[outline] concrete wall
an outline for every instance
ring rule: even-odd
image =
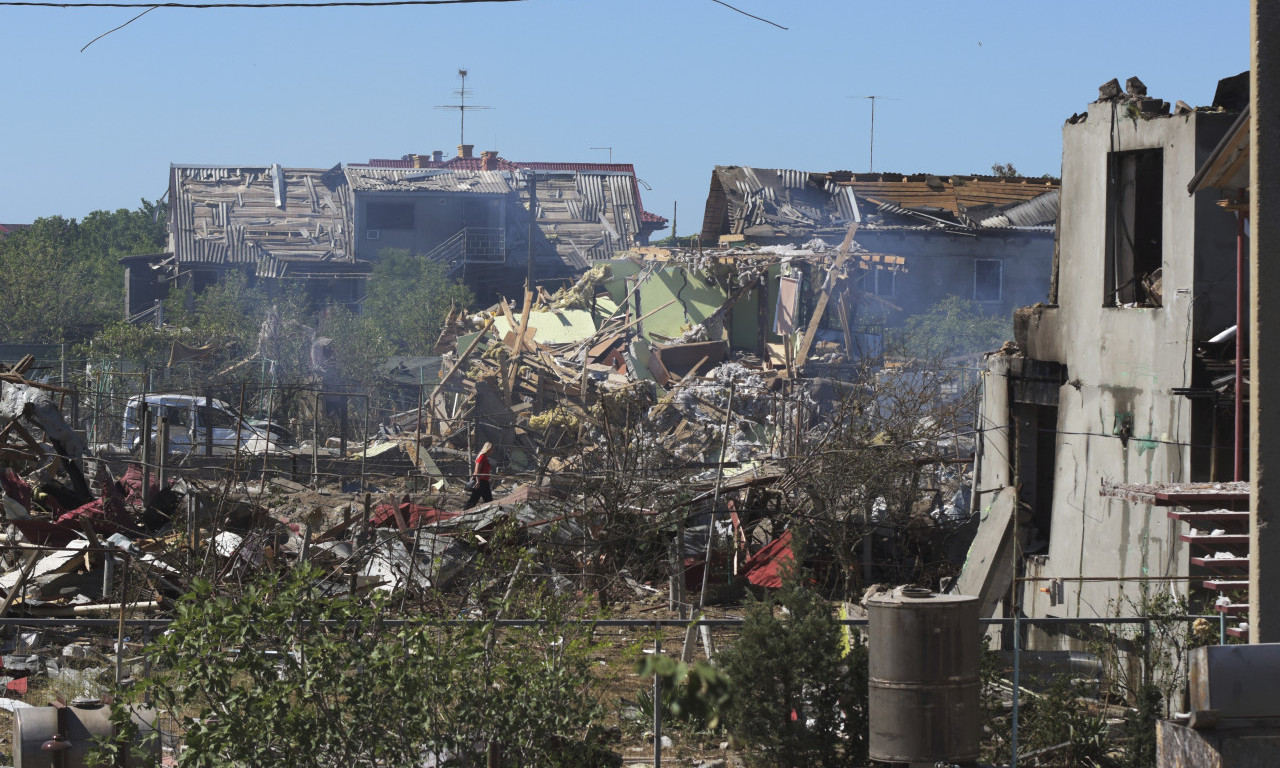
[[[885,319],[892,324],[900,323],[908,316],[925,312],[950,294],[974,300],[975,261],[985,259],[1000,260],[1003,265],[1003,288],[1000,300],[980,303],[985,312],[1008,317],[1018,307],[1046,301],[1049,293],[1053,248],[1053,232],[1031,230],[993,230],[964,235],[937,230],[891,229],[866,229],[858,230],[855,241],[869,251],[900,256],[906,259],[907,271],[896,277],[894,295],[883,297],[902,308],[902,313],[892,312]],[[875,312],[875,303],[869,301],[865,315]],[[870,290],[872,283],[869,275],[864,281],[864,289]]]
[[[1125,105],[1090,104],[1086,121],[1064,126],[1059,306],[1036,311],[1021,339],[1026,357],[1065,364],[1066,383],[1059,387],[1052,503],[1046,549],[1026,562],[1026,576],[1061,579],[1061,590],[1040,591],[1048,582],[1025,583],[1021,594],[1028,616],[1096,616],[1131,612],[1140,595],[1138,580],[1124,583],[1104,579],[1187,575],[1188,547],[1178,540],[1179,524],[1168,519],[1165,509],[1099,496],[1100,482],[1159,483],[1190,481],[1191,401],[1169,390],[1190,385],[1192,344],[1230,326],[1234,315],[1234,220],[1215,205],[1212,193],[1190,198],[1185,186],[1233,120],[1235,115],[1199,113],[1137,120],[1125,117]],[[1106,257],[1109,150],[1163,148],[1162,307],[1144,308],[1104,307]],[[1018,452],[1010,434],[1020,406],[1010,394],[1010,362],[992,358],[983,403],[986,424],[977,489],[988,493],[1017,480],[1010,458]],[[1187,592],[1187,580],[1151,583],[1151,589]],[[1070,644],[1061,638],[1039,638],[1046,645]]]

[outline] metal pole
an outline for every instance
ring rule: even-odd
[[[530,170],[528,179],[529,201],[529,218],[527,262],[526,289],[532,290],[534,269],[534,250],[535,234],[537,230],[537,204],[536,171]],[[519,354],[521,350],[517,349],[515,353]]]
[[[363,430],[362,439],[362,447],[360,469],[361,477],[360,490],[363,494],[366,488],[366,468],[367,456],[370,444],[369,431],[369,398],[367,393],[364,398]]]
[[[422,379],[422,368],[420,368],[420,380],[418,404],[416,425],[415,432],[415,446],[414,453],[415,471],[421,475],[422,467],[421,455],[422,449],[422,418],[423,404],[425,392],[425,385]]]
[[[661,768],[662,739],[662,722],[661,718],[662,710],[662,681],[659,675],[655,673],[653,681],[653,722],[654,756],[653,764],[654,768]],[[661,653],[662,643],[660,633],[655,640],[654,652],[655,660]]]
[[[318,479],[319,475],[318,470],[318,413],[321,406],[321,396],[318,391],[315,396],[313,407],[312,430],[312,485],[313,489],[318,488]]]
[[[160,420],[157,432],[157,485],[162,491],[165,487],[167,458],[169,452],[170,428],[168,416],[163,416]]]
[[[204,419],[205,435],[204,439],[205,447],[205,456],[213,456],[213,426],[211,422],[214,411],[212,404],[213,400],[213,392],[211,388],[206,388],[205,393],[205,415]]]
[[[1018,762],[1018,722],[1020,679],[1020,618],[1016,606],[1014,606],[1013,619],[1013,681],[1011,720],[1011,757],[1010,768],[1017,768]]]
[[[735,382],[731,379],[726,411],[720,458],[717,470],[717,478],[713,498],[713,505],[709,520],[707,542],[701,588],[694,617],[699,617],[705,604],[705,598],[708,587],[712,553],[714,544],[716,515],[723,476],[724,460],[728,442],[735,388]],[[681,660],[687,663],[690,657],[694,623],[687,628],[681,655]]]
[[[144,509],[149,503],[150,499],[149,491],[152,459],[151,412],[147,406],[145,392],[141,404],[141,416],[140,435],[142,451],[142,487],[141,492]]]
[[[128,602],[129,569],[128,564],[129,552],[126,550],[122,552],[123,557],[121,563],[121,599],[118,617],[116,654],[115,665],[115,682],[118,686],[123,678],[123,649],[126,606]]]

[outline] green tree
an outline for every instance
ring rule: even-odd
[[[1017,170],[1012,163],[994,163],[991,168],[992,175],[1001,178],[1017,178],[1021,175]]]
[[[721,652],[717,660],[732,684],[733,696],[725,721],[732,734],[759,749],[766,764],[781,766],[826,766],[862,763],[867,751],[868,656],[865,645],[857,639],[844,656],[841,630],[832,615],[831,606],[794,573],[787,575],[776,599],[786,610],[786,616],[776,616],[772,602],[749,603],[740,637],[734,645]]]
[[[121,318],[124,305],[123,267],[116,262],[123,255],[160,252],[165,246],[164,205],[143,201],[139,210],[95,211],[81,221],[55,216],[38,219],[28,228],[19,230],[0,241],[0,279],[6,287],[0,295],[0,335],[9,342],[52,342],[84,340],[111,320]]]
[[[427,261],[404,250],[388,249],[382,252],[367,283],[367,293],[362,313],[383,332],[392,349],[401,354],[427,354],[435,343],[451,306],[469,306],[474,300],[471,291],[459,281],[448,279],[445,265]]]
[[[908,318],[899,338],[899,347],[904,354],[923,359],[935,359],[993,351],[1013,337],[1011,317],[985,313],[975,301],[956,296],[948,296],[924,313]]]
[[[147,649],[154,675],[120,694],[112,717],[125,734],[129,734],[128,705],[148,693],[155,707],[176,714],[184,747],[175,757],[183,768],[265,765],[304,768],[415,766],[430,752],[475,758],[476,746],[495,740],[502,746],[504,764],[572,767],[598,765],[601,754],[589,723],[599,710],[591,690],[590,659],[586,633],[550,621],[546,627],[507,631],[491,653],[485,645],[493,626],[484,623],[446,624],[423,619],[388,622],[390,603],[387,598],[330,594],[322,584],[325,573],[305,564],[287,573],[261,578],[235,599],[200,581],[178,603],[170,629]]]

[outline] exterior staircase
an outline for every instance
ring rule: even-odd
[[[1220,594],[1214,607],[1220,613],[1227,614],[1236,621],[1225,631],[1233,637],[1248,639],[1248,599],[1250,552],[1248,491],[1223,493],[1170,493],[1168,516],[1185,524],[1186,528],[1178,537],[1192,547],[1191,565],[1203,571],[1202,588]]]

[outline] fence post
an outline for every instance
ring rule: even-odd
[[[655,673],[653,681],[653,729],[654,751],[653,768],[661,768],[662,738],[662,684],[660,675]],[[657,625],[658,634],[655,639],[654,648],[655,661],[661,654],[662,647],[661,634],[661,625]]]
[[[1013,681],[1011,720],[1011,753],[1010,768],[1018,768],[1018,725],[1020,682],[1020,625],[1018,608],[1014,605],[1013,616]]]

